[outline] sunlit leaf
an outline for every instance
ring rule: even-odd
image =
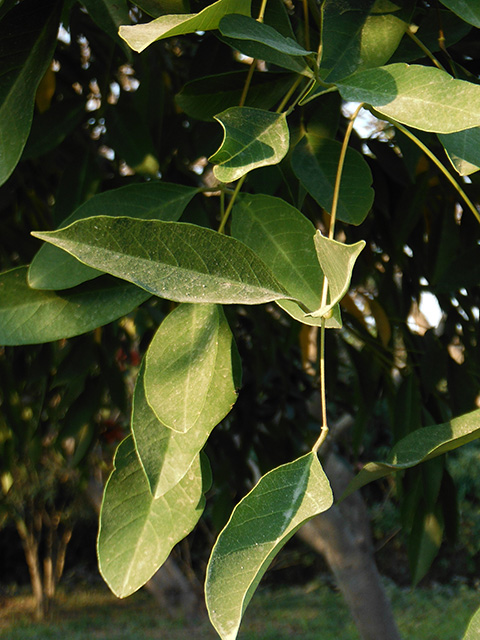
[[[247,246],[235,239],[202,227],[185,223],[140,220],[101,216],[78,221],[62,230],[32,234],[64,249],[86,264],[131,282],[155,295],[179,302],[196,302],[226,304],[239,303],[256,304],[290,297],[268,268]]]
[[[472,174],[480,169],[480,127],[477,127],[450,134],[439,134],[439,138],[453,166],[458,173],[463,176]]]
[[[205,503],[202,487],[202,476],[199,456],[182,480],[162,497],[155,499],[150,492],[148,482],[134,448],[133,438],[129,436],[118,447],[114,462],[114,469],[106,485],[101,512],[97,546],[100,572],[112,591],[121,598],[131,595],[148,581],[168,557],[173,547],[193,529],[202,513]]]
[[[398,442],[392,450],[386,462],[368,462],[349,484],[343,495],[342,499],[368,483],[394,472],[409,468],[461,446],[475,439],[480,437],[480,409],[474,411],[453,419],[449,422],[417,429]]]
[[[134,51],[140,52],[157,40],[190,33],[197,31],[207,31],[217,29],[221,19],[224,15],[235,13],[249,16],[251,0],[219,0],[196,14],[165,15],[157,18],[151,22],[128,26],[121,26],[118,33]]]
[[[304,522],[331,507],[333,498],[329,483],[315,453],[309,453],[301,458],[277,468],[263,476],[255,487],[235,508],[229,521],[218,537],[208,565],[205,589],[208,612],[213,625],[223,640],[232,640],[236,638],[243,614],[261,579],[274,557]]]
[[[278,164],[288,152],[289,144],[289,132],[286,120],[286,114],[277,113],[245,107],[232,107],[214,117],[224,128],[224,139],[221,146],[216,153],[208,159],[215,164],[214,173],[217,178],[223,182],[230,182],[238,179],[253,169],[264,166]]]
[[[61,292],[36,290],[29,287],[26,281],[27,267],[21,267],[0,274],[0,345],[14,345],[42,343],[78,335],[108,323],[130,312],[151,296],[144,290],[127,283],[106,276],[93,283],[84,285],[75,289]]]
[[[478,28],[480,28],[480,6],[477,0],[440,0],[443,5],[447,7],[465,21],[473,25]]]
[[[358,72],[338,82],[337,85],[344,100],[365,103],[374,107],[380,114],[404,124],[426,131],[441,133],[451,133],[474,127],[480,126],[480,85],[453,78],[447,73],[435,67],[399,63],[373,69]]]
[[[480,607],[475,613],[470,622],[464,636],[463,635],[462,640],[477,640],[480,636]]]
[[[142,219],[155,219],[167,221],[178,221],[186,207],[198,190],[192,187],[160,182],[152,182],[141,184],[133,184],[96,195],[81,206],[62,223],[63,228],[77,220],[100,215],[125,216]],[[40,289],[66,289],[97,277],[102,272],[87,266],[55,246],[47,244],[42,246],[35,256],[29,269],[28,280],[32,287]]]

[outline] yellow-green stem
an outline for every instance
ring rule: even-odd
[[[281,113],[291,97],[303,79],[303,76],[299,75],[294,82],[282,100],[280,104],[276,110],[277,113]]]
[[[442,65],[428,48],[423,44],[410,27],[407,27],[406,33],[418,47],[419,47],[438,69],[445,71],[445,69]]]
[[[248,92],[256,65],[256,59],[253,59],[250,65],[243,89],[239,104],[240,107],[244,106]]]
[[[329,430],[327,421],[326,404],[325,375],[325,319],[322,317],[320,331],[320,360],[319,364],[320,370],[320,391],[321,397],[322,419],[322,424],[319,436],[312,448],[312,452],[316,453],[326,438]]]
[[[266,10],[267,0],[262,0],[262,2],[258,17],[257,16],[257,21],[259,22],[263,22],[264,18],[265,10]]]
[[[237,196],[246,178],[246,175],[243,175],[238,181],[235,187],[235,189],[230,200],[226,210],[221,220],[218,230],[219,233],[224,233],[225,226],[230,214]]]
[[[308,0],[303,0],[304,28],[305,26],[305,46],[307,50],[310,50],[310,45],[309,22],[309,15]]]

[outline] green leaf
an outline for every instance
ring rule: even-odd
[[[294,40],[290,38],[286,38],[273,28],[254,19],[245,15],[234,14],[223,17],[219,25],[219,29],[222,35],[239,40],[250,40],[290,56],[299,57],[307,56],[314,52],[306,50],[302,47]]]
[[[341,144],[316,133],[307,133],[294,148],[291,158],[291,165],[294,173],[308,192],[327,212],[331,212],[338,163],[341,150]],[[372,207],[374,196],[374,192],[371,186],[372,182],[372,175],[369,167],[364,158],[354,149],[348,148],[343,169],[337,211],[337,218],[344,222],[357,225],[362,223]]]
[[[480,6],[477,0],[440,0],[442,4],[448,8],[465,21],[480,29]]]
[[[82,0],[82,1],[91,17],[103,31],[107,33],[114,41],[119,42],[124,46],[118,35],[118,30],[121,25],[129,21],[129,8],[126,0]]]
[[[220,352],[220,332],[227,330],[227,337],[230,329],[220,306],[204,304],[186,304],[178,306],[161,324],[147,352],[144,385],[148,402],[159,420],[167,427],[179,433],[185,433],[194,428],[198,431],[197,423],[210,429],[229,412],[236,399],[234,383],[230,375],[231,389],[225,398],[217,393],[216,385],[219,381],[217,367],[220,366],[225,374],[225,369],[231,361],[231,338],[224,341]]]
[[[207,121],[214,120],[214,116],[227,108],[238,105],[241,97],[248,72],[243,71],[225,73],[201,78],[187,83],[176,97],[176,101],[182,110],[194,118]],[[245,106],[268,110],[284,96],[294,81],[294,74],[278,73],[258,73],[253,75],[246,98]]]
[[[136,454],[132,437],[128,436],[118,447],[114,462],[114,469],[106,485],[102,505],[97,546],[100,573],[116,596],[121,598],[131,595],[148,581],[168,557],[173,547],[194,528],[203,511],[205,503],[202,488],[202,477],[199,456],[181,481],[162,497],[156,499],[151,495],[147,480]]]
[[[236,401],[236,390],[240,385],[240,375],[241,367],[237,350],[229,327],[220,306],[218,310],[219,320],[216,335],[218,341],[216,358],[210,386],[206,391],[206,396],[202,413],[186,434],[170,429],[160,422],[147,401],[145,393],[144,363],[139,371],[134,396],[132,418],[132,430],[138,454],[150,484],[151,491],[154,497],[160,497],[181,480],[204,445],[212,430],[225,416]],[[175,331],[174,321],[182,314],[192,312],[192,307],[201,305],[182,305],[169,316],[161,326],[163,336],[166,332],[165,322]],[[184,307],[188,307],[185,311],[179,312]],[[147,358],[151,355],[151,346]]]
[[[470,622],[464,636],[463,636],[462,640],[477,640],[480,636],[480,607],[475,613]]]
[[[236,638],[243,614],[256,588],[274,557],[305,521],[330,508],[333,498],[329,483],[315,453],[310,453],[294,461],[277,468],[264,475],[252,490],[235,508],[229,521],[218,537],[209,561],[205,587],[207,608],[213,625],[223,640],[232,640]]]
[[[315,310],[320,306],[324,274],[318,262],[314,241],[315,227],[302,213],[281,199],[265,195],[249,195],[245,194],[238,197],[233,210],[231,235],[240,240],[252,249],[275,274],[277,279],[291,295],[302,303],[302,307],[293,301],[283,300],[276,302],[290,315],[301,322],[317,326],[321,324],[321,319],[312,318],[307,315],[308,311]],[[337,318],[327,319],[327,326],[334,328],[341,326],[338,313]]]
[[[35,0],[25,0],[11,9],[1,21],[0,29],[0,185],[6,181],[13,171],[20,158],[28,136],[32,122],[36,90],[51,61],[56,42],[61,4],[55,0],[46,0],[40,3]]]
[[[177,221],[194,195],[198,193],[198,189],[174,184],[159,182],[129,185],[97,195],[86,202],[64,221],[61,225],[66,226],[78,220],[99,215],[124,215],[133,218]],[[87,266],[63,251],[51,245],[43,245],[36,254],[29,269],[28,278],[30,286],[40,289],[63,289],[70,288],[101,275],[102,272]]]
[[[386,63],[397,48],[409,23],[413,3],[385,0],[350,0],[340,3],[336,0],[328,0],[322,6],[323,13],[322,30],[322,57],[319,72],[320,77],[327,82],[335,82],[360,69],[377,67]]]
[[[256,168],[269,165],[277,164],[285,157],[289,147],[289,132],[285,113],[281,114],[247,107],[232,107],[214,117],[222,125],[224,132],[224,139],[219,149],[208,159],[216,165],[213,170],[217,179],[225,183],[234,181]]]
[[[329,298],[328,303],[322,306],[311,314],[314,317],[321,317],[326,315],[344,296],[347,292],[350,284],[351,276],[356,259],[365,246],[366,242],[362,240],[352,245],[348,245],[323,236],[319,229],[317,230],[314,237],[315,248],[316,248],[318,260],[328,282],[328,288]]]
[[[480,169],[480,127],[476,127],[458,132],[449,134],[439,134],[439,138],[455,170],[462,176],[471,175]]]
[[[408,551],[410,568],[412,576],[412,582],[414,586],[424,577],[430,568],[433,561],[437,555],[441,545],[444,531],[444,525],[442,511],[440,506],[437,504],[433,511],[425,511],[422,507],[416,513],[412,531],[409,538]]]
[[[84,285],[72,291],[66,291],[61,294],[53,291],[42,291],[30,288],[26,281],[27,267],[20,267],[0,274],[0,345],[14,345],[42,343],[78,335],[108,323],[130,312],[150,296],[145,291],[134,286],[105,277],[92,284]]]
[[[120,27],[119,32],[120,37],[124,39],[131,48],[139,53],[155,41],[169,37],[192,33],[196,31],[207,31],[217,29],[221,19],[226,14],[236,13],[250,16],[251,0],[220,0],[208,6],[197,14],[168,15],[157,18],[149,23]]]
[[[392,473],[409,468],[461,446],[475,439],[480,437],[480,408],[445,423],[425,427],[415,430],[396,444],[390,453],[387,462],[368,462],[359,473],[350,482],[341,499],[343,499],[366,484]]]
[[[369,104],[382,115],[409,126],[426,131],[441,133],[452,133],[480,125],[480,85],[452,78],[449,74],[437,68],[399,63],[373,69],[358,72],[338,82],[337,85],[344,100]]]
[[[246,246],[235,239],[202,227],[185,223],[140,220],[100,216],[79,221],[59,231],[36,233],[34,235],[64,249],[86,264],[131,282],[155,295],[179,302],[196,302],[226,304],[238,303],[255,304],[290,297],[265,264]]]

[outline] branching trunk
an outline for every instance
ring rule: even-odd
[[[25,521],[18,516],[15,520],[16,527],[20,537],[24,551],[25,557],[29,572],[31,584],[35,602],[35,617],[39,620],[43,619],[45,615],[45,603],[39,557],[39,542],[33,527],[28,527]]]

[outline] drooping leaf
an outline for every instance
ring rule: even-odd
[[[206,31],[217,29],[222,17],[227,14],[236,13],[249,16],[251,0],[220,0],[208,6],[197,14],[183,14],[162,16],[148,23],[120,27],[119,34],[134,51],[140,52],[157,40],[169,37],[191,33],[198,31]]]
[[[181,480],[204,445],[211,431],[226,415],[236,400],[236,390],[240,385],[240,373],[241,367],[237,350],[229,327],[224,317],[222,309],[219,308],[219,325],[217,333],[218,343],[214,373],[205,399],[204,410],[188,433],[180,433],[168,428],[159,421],[146,399],[143,363],[139,372],[134,394],[132,418],[132,431],[135,441],[137,452],[149,481],[151,491],[154,497],[160,497]]]
[[[361,69],[377,67],[386,63],[398,46],[409,23],[413,3],[396,0],[350,0],[340,3],[336,0],[327,0],[322,6],[323,17],[322,22],[322,57],[319,72],[321,78],[327,82],[335,82]]]
[[[200,120],[214,120],[214,116],[227,108],[237,106],[240,100],[247,75],[246,71],[235,71],[201,78],[187,83],[176,97],[177,104],[189,115]],[[246,98],[245,106],[268,110],[280,100],[286,93],[294,80],[293,74],[279,73],[260,73],[253,75]]]
[[[418,510],[415,516],[413,527],[409,540],[408,548],[409,562],[412,579],[412,584],[415,586],[426,574],[430,568],[433,561],[437,555],[441,545],[444,531],[444,525],[442,511],[439,505],[435,505],[437,506],[431,511]]]
[[[306,134],[294,148],[291,158],[292,169],[297,177],[308,192],[327,212],[331,212],[338,163],[341,149],[341,143],[312,132]],[[356,150],[349,148],[346,155],[342,176],[337,211],[337,218],[344,222],[357,225],[362,223],[370,210],[374,199],[374,192],[371,186],[373,180],[371,172],[364,158]]]
[[[162,497],[155,499],[150,492],[148,482],[134,448],[133,438],[129,436],[118,447],[114,462],[114,469],[106,485],[102,505],[97,546],[100,572],[112,591],[121,598],[131,595],[148,581],[168,557],[173,547],[192,530],[203,512],[205,501],[202,489],[202,476],[199,456],[181,481]]]
[[[81,206],[63,222],[61,226],[66,226],[78,220],[99,215],[127,215],[132,218],[178,221],[185,208],[198,190],[192,187],[160,182],[152,182],[141,184],[133,184],[96,195]],[[32,287],[40,289],[63,289],[70,288],[96,277],[102,273],[83,264],[64,251],[52,245],[43,245],[34,257],[28,273],[28,281]]]
[[[106,277],[100,279],[96,282],[60,293],[52,291],[42,291],[30,288],[26,281],[27,267],[20,267],[0,274],[0,345],[36,344],[76,336],[108,323],[130,312],[150,296],[145,291],[129,284]]]
[[[474,127],[480,126],[480,85],[453,78],[446,72],[434,67],[398,63],[382,67],[358,72],[338,82],[337,85],[344,100],[365,103],[374,107],[380,114],[404,124],[426,131],[441,133],[451,133]]]
[[[342,499],[368,483],[394,472],[409,468],[454,449],[480,437],[480,409],[474,411],[453,419],[445,423],[425,427],[415,430],[396,444],[388,457],[387,462],[368,462],[359,473],[352,480],[343,494]]]
[[[208,159],[215,164],[214,173],[218,180],[226,183],[236,180],[255,168],[279,163],[288,152],[289,144],[289,132],[285,113],[281,114],[247,107],[232,107],[214,117],[222,125],[224,132],[224,139],[221,146],[216,153]]]
[[[317,326],[321,324],[321,319],[308,316],[308,312],[319,307],[321,300],[324,274],[318,262],[314,242],[315,226],[299,211],[281,199],[264,195],[245,195],[238,196],[232,215],[232,235],[246,244],[274,271],[278,280],[291,295],[302,303],[302,307],[290,300],[276,301],[282,308],[293,317],[303,323]],[[338,313],[336,318],[327,319],[327,326],[333,328],[341,327]]]
[[[348,245],[323,236],[319,229],[317,230],[314,237],[315,248],[316,248],[318,260],[328,282],[329,299],[328,303],[311,313],[312,317],[320,317],[324,316],[341,300],[348,290],[354,265],[358,256],[365,246],[365,241],[362,240],[352,245]]]
[[[118,36],[118,30],[121,25],[129,21],[129,9],[126,0],[84,0],[83,2],[88,12],[101,29],[109,35],[114,40],[125,46]]]
[[[462,176],[471,175],[480,169],[480,127],[476,127],[458,132],[449,134],[439,134],[439,138],[455,170]]]
[[[218,382],[217,366],[225,373],[225,367],[231,366],[231,333],[228,340],[229,328],[221,307],[207,304],[183,304],[178,307],[163,321],[149,347],[146,357],[144,385],[148,402],[159,420],[167,427],[179,433],[185,433],[193,429],[199,430],[197,422],[205,429],[211,428],[228,413],[236,399],[234,382],[230,375],[231,390],[225,397],[219,395],[216,386]],[[220,333],[227,331],[227,340],[220,345]]]
[[[196,302],[226,304],[238,303],[256,304],[290,297],[268,268],[247,246],[235,239],[202,227],[185,223],[140,220],[99,216],[78,221],[62,230],[32,234],[64,249],[88,265],[129,281],[153,294],[179,302]]]
[[[442,4],[451,10],[465,21],[480,29],[480,4],[475,0],[440,0]]]
[[[243,614],[257,586],[274,557],[305,521],[325,511],[331,506],[333,498],[329,483],[315,453],[310,453],[292,462],[281,466],[264,475],[254,488],[235,508],[229,521],[218,537],[209,561],[205,587],[207,608],[213,625],[223,640],[232,640],[236,638]]]
[[[35,0],[25,0],[11,9],[2,20],[0,29],[0,185],[6,181],[14,169],[20,158],[29,134],[33,116],[36,89],[50,64],[56,42],[61,3],[56,0],[46,0],[40,3]]]
[[[480,607],[475,613],[470,622],[464,636],[463,636],[462,640],[477,640],[480,636]]]

